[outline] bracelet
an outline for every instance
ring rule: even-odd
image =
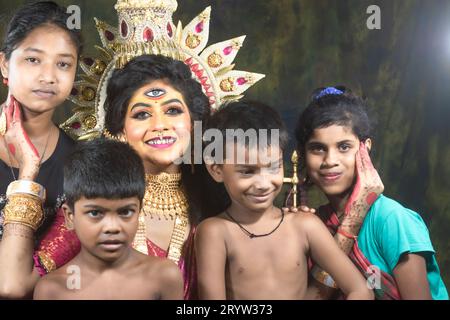
[[[313,277],[319,282],[323,284],[328,287],[330,287],[336,289],[338,288],[336,283],[333,279],[328,273],[321,269],[316,265],[312,270],[311,272]]]
[[[46,197],[46,193],[45,188],[41,185],[33,181],[27,180],[17,180],[12,182],[8,185],[8,187],[6,193],[7,197],[8,197],[15,194],[29,194],[34,196],[40,199],[44,202]]]
[[[37,254],[38,258],[39,258],[40,266],[48,273],[57,269],[55,262],[44,252],[43,251],[39,251]]]
[[[355,241],[357,240],[357,236],[346,232],[340,228],[338,228],[337,230],[337,234],[338,233],[346,237]]]
[[[34,196],[31,196],[26,194],[22,194],[18,195],[16,194],[8,197],[8,201],[4,209],[4,225],[11,223],[16,223],[28,226],[35,231],[39,227],[43,217],[43,210],[42,206],[41,201]]]

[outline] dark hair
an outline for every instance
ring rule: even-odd
[[[278,143],[282,151],[283,149],[284,151],[288,143],[288,132],[278,112],[271,107],[260,102],[254,101],[241,101],[237,102],[233,102],[223,106],[213,115],[209,118],[205,129],[219,129],[225,138],[227,129],[242,129],[244,132],[251,129],[255,130],[259,138],[260,130],[263,129],[269,130],[274,129],[279,129],[279,139]],[[271,142],[271,134],[267,134],[267,142],[270,146]],[[224,147],[226,142],[223,138]]]
[[[278,112],[274,109],[260,102],[252,101],[242,101],[238,102],[233,102],[223,106],[214,114],[210,118],[207,122],[205,129],[219,129],[224,137],[226,137],[226,129],[242,129],[244,132],[250,129],[254,129],[259,137],[260,129],[279,129],[279,145],[281,150],[285,150],[288,142],[288,134],[285,126]],[[209,174],[202,177],[205,188],[205,194],[204,205],[208,208],[207,212],[208,216],[213,216],[226,210],[231,204],[231,200],[223,184],[216,183]],[[269,145],[272,143],[270,134],[267,135],[267,142]],[[225,147],[226,139],[222,139]]]
[[[105,127],[111,134],[116,135],[122,131],[124,127],[125,118],[129,102],[134,93],[143,86],[153,81],[158,80],[166,81],[175,89],[181,93],[188,107],[192,124],[196,121],[204,121],[210,115],[210,109],[209,100],[203,92],[200,83],[193,79],[190,69],[187,65],[180,61],[160,55],[143,55],[133,59],[125,65],[124,69],[116,69],[113,73],[107,85],[107,97],[105,103],[106,114],[105,119]],[[203,204],[203,189],[199,187],[203,178],[207,173],[202,165],[195,165],[195,174],[193,174],[191,165],[181,164],[182,181],[181,182],[183,187],[186,192],[189,204],[189,219],[191,224],[196,225],[208,210]]]
[[[209,100],[203,92],[200,83],[193,79],[190,69],[187,65],[180,61],[160,55],[143,55],[129,61],[123,69],[116,69],[112,74],[107,86],[107,97],[105,103],[106,114],[105,119],[105,127],[111,134],[116,135],[122,131],[124,127],[125,118],[129,102],[134,93],[143,86],[155,80],[164,80],[175,89],[181,93],[186,103],[190,113],[192,123],[197,120],[202,120],[210,113]]]
[[[349,89],[343,86],[330,87],[340,90],[342,94],[323,94],[324,88],[319,88],[313,91],[312,97],[310,102],[306,109],[301,113],[296,126],[296,137],[298,145],[298,150],[301,155],[304,155],[306,144],[312,135],[315,129],[328,127],[334,125],[345,126],[351,128],[353,133],[362,141],[372,137],[372,125],[366,110],[367,108],[365,101],[360,97],[351,93]]]
[[[82,197],[90,199],[95,198],[120,199],[132,197],[136,197],[142,202],[146,188],[144,167],[141,159],[135,151],[127,144],[113,140],[101,138],[86,142],[79,143],[72,154],[67,158],[64,168],[64,191],[67,203],[73,210],[74,203]]]
[[[12,53],[29,34],[35,29],[43,25],[54,25],[68,32],[77,50],[78,55],[80,55],[82,48],[81,31],[73,29],[72,30],[67,27],[67,21],[70,16],[65,7],[60,6],[54,2],[50,1],[42,1],[28,4],[20,8],[11,19],[7,27],[3,45],[0,51],[4,53],[8,61]]]

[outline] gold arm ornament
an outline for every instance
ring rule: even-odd
[[[21,194],[19,195],[12,195],[8,197],[8,201],[4,209],[4,225],[11,223],[16,223],[24,225],[29,227],[35,231],[37,230],[41,223],[43,218],[43,211],[42,204],[39,198],[31,195],[25,194]]]

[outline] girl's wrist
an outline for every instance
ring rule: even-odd
[[[39,167],[34,165],[30,165],[28,166],[24,166],[24,167],[19,169],[19,179],[22,180],[29,180],[34,181],[36,178],[39,172]]]

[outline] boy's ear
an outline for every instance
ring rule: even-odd
[[[218,164],[206,164],[206,167],[209,173],[216,182],[221,183],[223,182],[223,175],[222,166]]]
[[[366,145],[368,152],[369,152],[371,151],[372,143],[371,139],[369,138],[363,143]]]
[[[8,62],[7,60],[4,52],[0,52],[0,70],[3,78],[8,78],[9,73],[8,70]]]
[[[65,225],[69,230],[73,230],[74,228],[73,220],[74,214],[71,208],[65,203],[62,206],[63,211],[64,213],[65,221]]]

